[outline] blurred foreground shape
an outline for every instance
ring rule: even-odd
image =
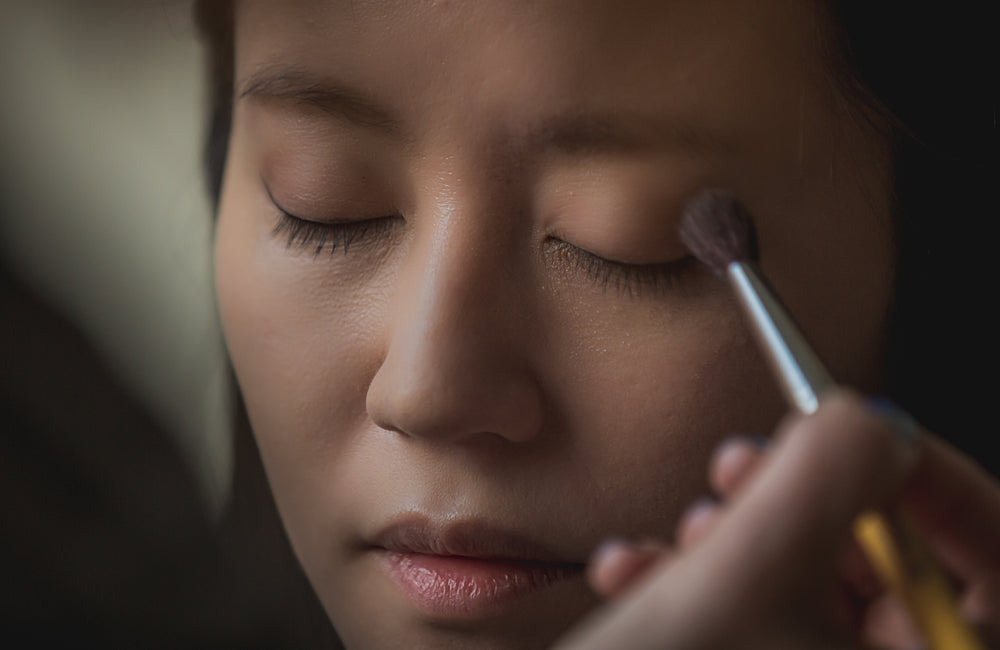
[[[191,23],[189,2],[172,0],[0,0],[0,83],[4,89],[0,103],[0,258],[35,291],[76,325],[101,356],[124,390],[137,400],[174,443],[193,472],[207,511],[219,514],[227,498],[232,471],[231,398],[223,346],[215,312],[211,275],[211,218],[200,161],[204,109],[201,49]]]

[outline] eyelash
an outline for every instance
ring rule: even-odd
[[[578,269],[582,271],[593,281],[604,290],[612,287],[615,291],[631,298],[642,295],[644,291],[656,292],[672,288],[698,268],[697,260],[690,255],[670,262],[658,264],[627,264],[606,259],[561,240],[552,240],[558,248],[558,252]]]
[[[333,255],[338,246],[342,245],[345,256],[351,244],[359,242],[369,235],[381,235],[393,227],[395,221],[399,220],[399,216],[391,215],[382,217],[340,222],[321,222],[300,218],[288,212],[280,206],[265,182],[264,187],[272,203],[279,212],[279,221],[272,230],[272,236],[285,239],[287,248],[313,249],[314,256],[318,256],[326,246],[330,244],[330,254]]]
[[[664,264],[628,264],[606,259],[562,240],[552,239],[551,243],[556,244],[558,253],[603,289],[613,288],[616,292],[633,297],[639,296],[646,290],[659,291],[669,289],[697,267],[695,258],[689,256]],[[336,222],[319,222],[296,217],[279,206],[269,189],[264,185],[272,202],[279,212],[279,220],[271,232],[274,237],[285,238],[287,248],[313,249],[314,257],[318,255],[329,244],[331,257],[341,244],[345,255],[349,247],[370,235],[380,236],[390,230],[400,218],[394,215],[356,221]]]
[[[287,248],[313,249],[314,256],[318,256],[329,244],[331,256],[341,245],[345,255],[351,244],[357,243],[372,235],[382,235],[393,227],[398,217],[391,216],[347,222],[317,222],[297,217],[279,208],[280,216],[278,222],[272,231],[273,236],[286,239]]]

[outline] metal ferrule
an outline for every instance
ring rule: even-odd
[[[765,353],[777,375],[782,391],[791,404],[804,414],[811,414],[817,410],[820,396],[835,386],[834,380],[789,314],[754,264],[747,262],[734,262],[727,268],[727,274]]]

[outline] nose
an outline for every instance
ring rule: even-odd
[[[531,327],[529,299],[507,243],[471,220],[453,219],[437,224],[429,237],[415,236],[393,290],[385,356],[366,393],[368,414],[379,427],[414,437],[443,442],[454,442],[496,436],[511,442],[525,442],[537,435],[542,423],[542,399],[531,366],[527,342]]]

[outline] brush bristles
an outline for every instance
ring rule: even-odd
[[[715,189],[700,193],[686,204],[680,226],[680,237],[692,254],[706,264],[718,276],[723,276],[731,263],[738,261],[757,261],[756,237],[751,217],[746,209],[730,191]]]

